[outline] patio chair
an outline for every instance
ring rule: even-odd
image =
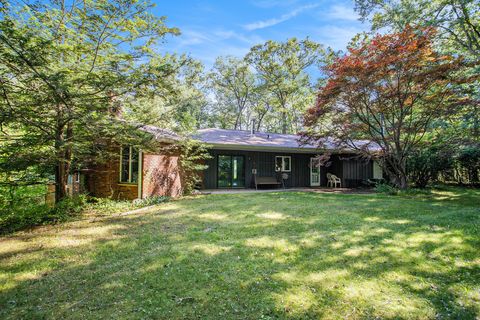
[[[327,183],[327,187],[333,187],[337,188],[337,183],[341,189],[341,179],[337,177],[337,176],[330,173],[327,173],[327,178],[328,182]]]

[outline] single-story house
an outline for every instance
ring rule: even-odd
[[[358,159],[353,151],[345,150],[334,152],[327,165],[319,165],[318,156],[327,150],[319,150],[317,146],[300,143],[297,135],[218,129],[212,128],[198,130],[193,138],[205,144],[211,156],[206,162],[207,167],[202,174],[202,189],[237,188],[255,188],[256,182],[261,181],[268,183],[262,187],[277,187],[281,185],[288,188],[311,187],[327,187],[327,173],[333,174],[340,178],[342,187],[357,187],[369,179],[378,179],[382,177],[382,171],[376,162]],[[133,199],[161,195],[178,196],[182,194],[183,186],[181,165],[178,154],[169,154],[140,152],[129,146],[120,148],[120,159],[98,167],[86,178],[87,190],[95,196]],[[182,139],[173,132],[151,126],[143,126],[141,129],[154,135],[155,139],[164,144],[173,144]]]

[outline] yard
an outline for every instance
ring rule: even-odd
[[[343,318],[474,319],[480,316],[480,190],[443,188],[434,190],[431,194],[391,196],[375,194],[328,194],[293,192],[211,195],[168,202],[142,213],[122,216],[89,216],[73,222],[40,228],[0,239],[0,319],[37,318],[114,318],[212,319]]]

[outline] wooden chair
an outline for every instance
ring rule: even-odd
[[[330,173],[327,173],[327,178],[328,182],[327,183],[327,187],[329,187],[329,186],[333,188],[333,187],[337,188],[337,183],[341,189],[341,179],[337,177],[337,176]]]

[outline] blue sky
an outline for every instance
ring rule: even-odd
[[[353,9],[354,5],[352,1],[260,0],[238,0],[234,1],[206,0],[195,1],[191,0],[158,1],[154,13],[167,16],[167,25],[180,28],[182,35],[172,38],[168,38],[165,47],[166,51],[181,53],[188,53],[194,58],[201,60],[207,67],[211,66],[217,56],[226,55],[243,56],[253,45],[264,42],[269,39],[281,41],[291,37],[303,38],[308,37],[313,40],[338,50],[344,49],[349,41],[356,33],[368,30],[370,25],[358,21],[358,17]]]

